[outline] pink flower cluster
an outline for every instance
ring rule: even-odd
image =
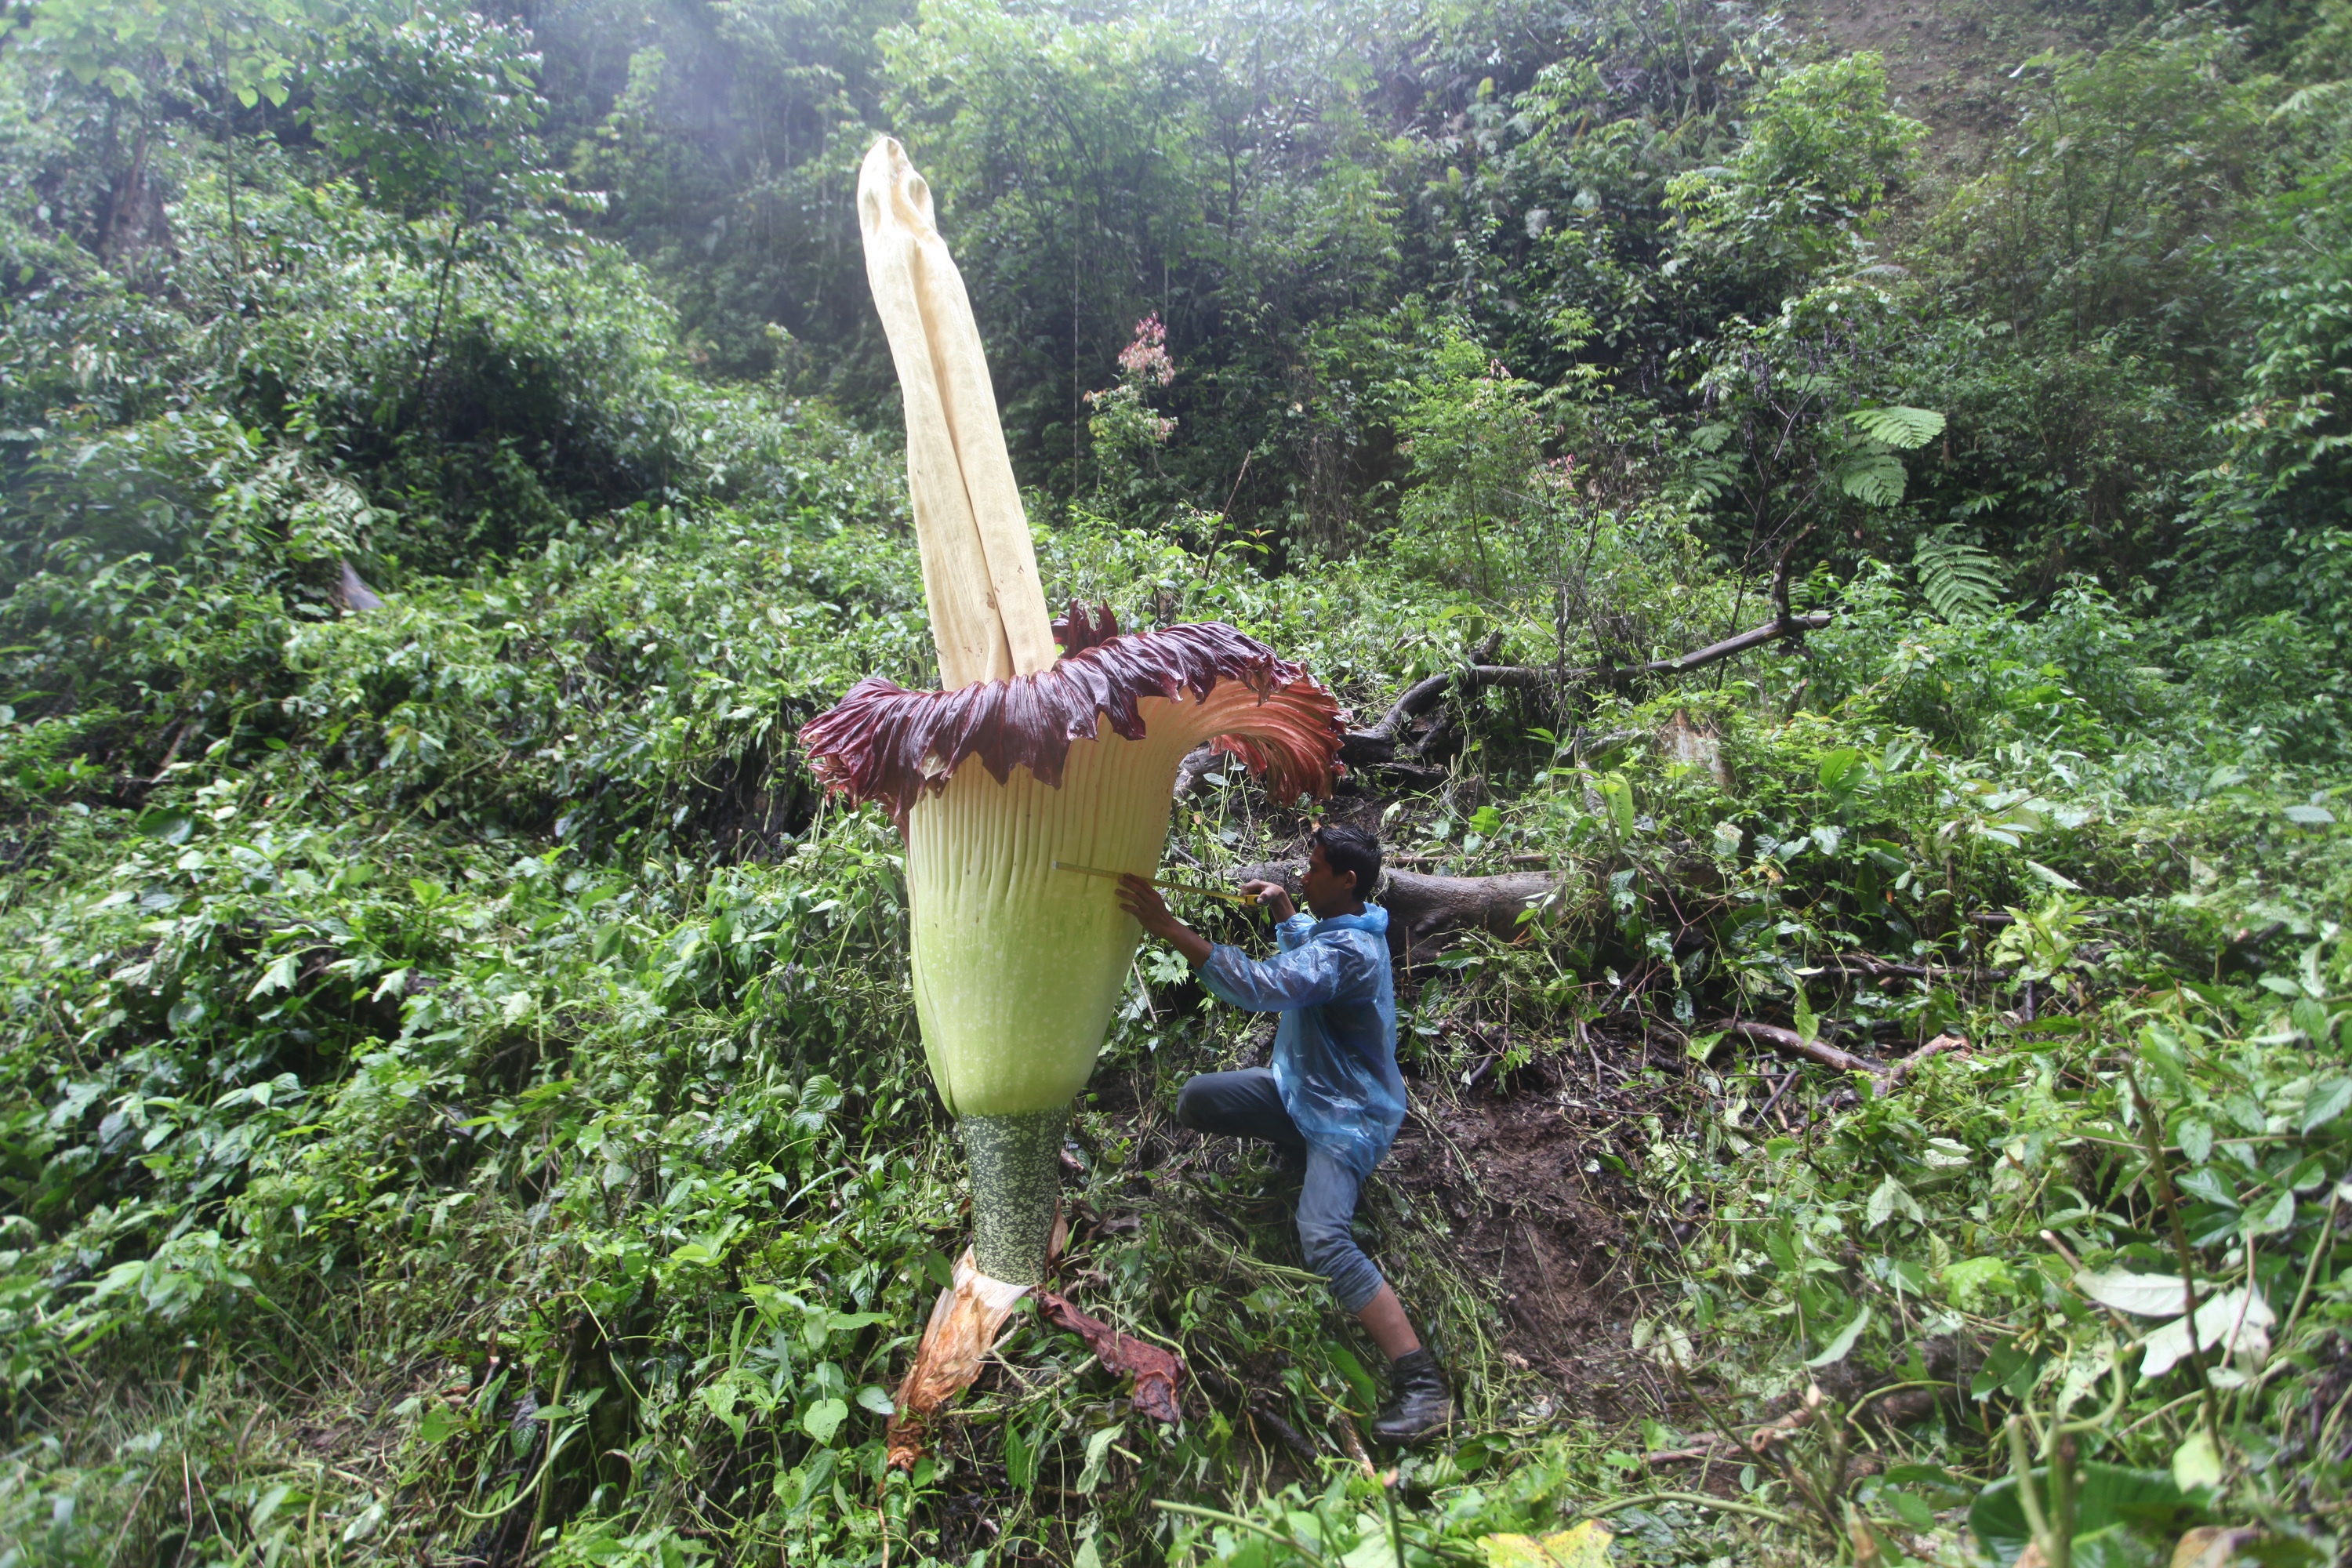
[[[1176,370],[1165,346],[1166,330],[1156,311],[1148,315],[1136,324],[1134,341],[1118,353],[1118,360],[1123,379],[1165,386],[1172,382]]]
[[[1164,444],[1177,428],[1177,418],[1154,413],[1143,401],[1149,386],[1168,386],[1175,377],[1175,365],[1166,348],[1166,330],[1155,311],[1137,323],[1134,340],[1117,356],[1121,376],[1118,386],[1085,393],[1086,404],[1101,412],[1092,424],[1097,438],[1116,441],[1139,439],[1153,445]]]

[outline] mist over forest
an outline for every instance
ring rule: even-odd
[[[1601,0],[570,0],[512,11],[435,0],[0,0],[0,1568],[79,1563],[1476,1568],[1839,1563],[2099,1568],[2344,1562],[2352,1457],[2352,3]],[[1267,1062],[1275,1037],[1160,942],[1134,958],[1058,1161],[1066,1247],[967,1390],[892,1460],[917,1337],[972,1231],[973,1176],[916,1016],[908,832],[822,784],[803,731],[865,679],[943,684],[901,393],[858,226],[859,163],[887,135],[921,173],[975,316],[1046,605],[1105,607],[1129,635],[1216,622],[1303,668],[1342,706],[1329,797],[1287,801],[1237,752],[1185,755],[1160,870],[1181,889],[1298,880],[1318,825],[1380,836],[1408,1113],[1356,1226],[1453,1382],[1451,1428],[1410,1451],[1372,1438],[1384,1358],[1306,1263],[1275,1153],[1176,1121],[1187,1077]],[[1268,951],[1257,912],[1187,896],[1178,910],[1215,942]]]

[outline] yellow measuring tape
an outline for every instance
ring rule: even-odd
[[[1262,895],[1229,892],[1205,889],[1158,879],[1145,879],[1151,886],[1163,889],[1187,893],[1249,905],[1256,905],[1262,900]],[[1055,869],[1079,873],[1115,880],[1127,874],[1119,872],[1058,860],[1052,862]]]

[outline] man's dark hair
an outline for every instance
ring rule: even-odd
[[[1334,873],[1353,873],[1353,889],[1358,900],[1369,900],[1377,889],[1381,872],[1382,856],[1378,839],[1371,834],[1352,826],[1328,825],[1318,828],[1311,837],[1311,844],[1323,849],[1327,863]]]

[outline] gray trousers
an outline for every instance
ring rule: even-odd
[[[1257,1068],[1195,1076],[1179,1092],[1176,1115],[1181,1125],[1205,1133],[1260,1139],[1306,1160],[1306,1171],[1296,1217],[1307,1265],[1327,1279],[1344,1310],[1358,1313],[1381,1291],[1384,1278],[1352,1237],[1352,1221],[1361,1183],[1349,1165],[1307,1142],[1281,1101],[1273,1072]]]

